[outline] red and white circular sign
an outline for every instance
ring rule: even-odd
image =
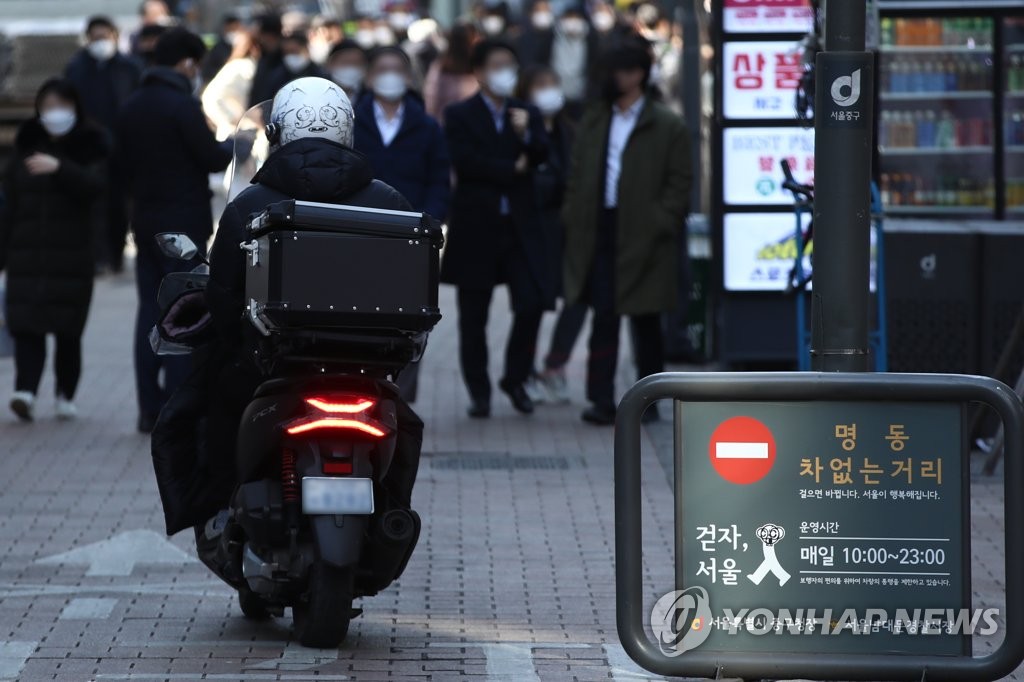
[[[744,415],[725,420],[716,428],[712,435],[709,447],[709,455],[712,465],[722,478],[734,484],[750,484],[758,481],[768,474],[774,463],[776,455],[776,444],[771,430],[759,420]]]

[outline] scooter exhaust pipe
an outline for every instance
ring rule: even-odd
[[[378,537],[388,544],[405,546],[417,532],[418,520],[413,518],[413,514],[406,510],[397,509],[386,512],[379,520],[379,532]]]
[[[419,538],[421,524],[418,514],[412,510],[394,509],[383,514],[374,526],[365,549],[363,567],[369,577],[367,586],[370,593],[374,593],[386,587],[402,574]]]

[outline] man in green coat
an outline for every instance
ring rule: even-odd
[[[675,309],[677,292],[678,242],[684,235],[692,177],[689,137],[685,124],[676,114],[646,94],[652,61],[649,48],[637,39],[626,42],[608,53],[605,100],[589,109],[580,123],[573,152],[570,176],[562,213],[566,231],[565,290],[567,301],[586,301],[594,311],[589,347],[587,397],[592,404],[582,415],[584,421],[597,424],[614,424],[615,412],[614,377],[617,365],[620,316],[630,316],[637,368],[640,378],[664,369],[661,315]],[[658,413],[649,411],[647,416],[656,418]]]

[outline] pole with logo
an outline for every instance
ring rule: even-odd
[[[819,371],[867,371],[868,351],[870,257],[870,192],[873,133],[873,61],[870,53],[865,51],[866,0],[825,0],[825,48],[816,58],[815,127],[814,276],[812,312],[812,367]]]

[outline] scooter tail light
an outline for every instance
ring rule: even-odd
[[[376,401],[370,398],[362,397],[347,397],[344,399],[332,399],[316,397],[305,398],[306,404],[321,412],[329,414],[362,414],[370,410],[376,405]]]
[[[287,433],[291,435],[298,435],[315,431],[332,429],[337,430],[347,430],[361,433],[377,438],[382,438],[388,435],[386,431],[373,424],[353,419],[326,417],[315,419],[303,419],[287,428]]]

